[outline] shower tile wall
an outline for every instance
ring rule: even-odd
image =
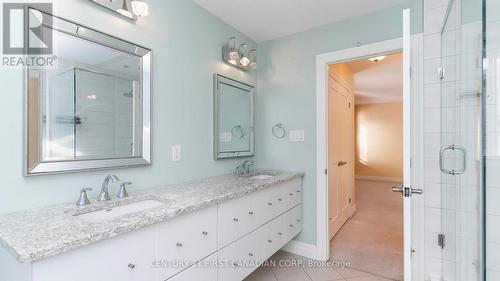
[[[476,281],[480,275],[477,262],[480,258],[480,197],[478,136],[480,105],[480,100],[476,94],[481,88],[481,22],[461,24],[461,6],[458,0],[452,9],[443,34],[441,32],[448,5],[448,0],[424,0],[424,113],[425,195],[425,281]],[[456,144],[464,146],[467,151],[466,173],[459,176],[447,176],[439,170],[439,149],[446,144]],[[445,159],[446,166],[455,167],[461,166],[460,158],[450,152]],[[438,244],[438,234],[446,234],[446,244],[443,250]],[[437,71],[440,66],[445,66],[446,74],[441,82]]]

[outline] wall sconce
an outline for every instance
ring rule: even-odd
[[[256,60],[256,50],[254,49],[248,50],[248,44],[242,44],[237,47],[236,37],[230,37],[224,47],[222,49],[222,56],[223,60],[231,65],[239,68],[245,70],[255,69],[257,65]]]

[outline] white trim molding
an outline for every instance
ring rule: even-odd
[[[402,183],[404,179],[400,178],[386,177],[370,176],[356,175],[355,178],[357,180],[372,181],[383,182],[398,183]]]
[[[322,259],[318,254],[318,250],[316,245],[303,242],[294,240],[290,242],[281,249],[281,250],[294,254],[313,259],[314,260],[322,260]]]
[[[316,60],[316,158],[317,200],[316,218],[317,220],[316,255],[318,260],[325,261],[329,259],[330,253],[328,234],[328,204],[327,200],[328,196],[327,177],[325,173],[327,166],[327,153],[328,149],[327,144],[328,125],[327,118],[327,85],[328,65],[358,59],[366,58],[378,55],[400,52],[403,47],[403,41],[401,37],[396,39],[389,40],[353,48],[317,55]]]

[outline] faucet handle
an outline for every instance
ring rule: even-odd
[[[76,204],[78,206],[83,206],[91,204],[88,198],[87,192],[94,190],[91,188],[83,188],[82,190],[81,188],[80,196]]]
[[[118,194],[117,193],[117,198],[123,199],[129,196],[126,188],[127,186],[132,184],[132,182],[124,182],[120,184],[120,188]]]

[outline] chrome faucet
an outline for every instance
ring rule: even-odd
[[[103,182],[101,191],[97,199],[97,201],[102,202],[111,200],[110,196],[109,195],[109,189],[108,187],[110,179],[113,183],[115,183],[119,182],[119,178],[115,175],[107,175]]]
[[[252,160],[245,160],[244,162],[236,167],[235,172],[236,175],[240,175],[249,174],[250,172],[250,167],[255,165],[254,161]]]

